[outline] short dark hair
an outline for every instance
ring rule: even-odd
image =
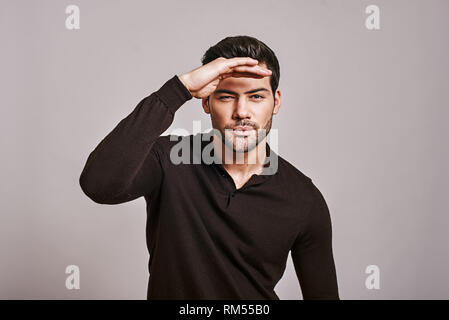
[[[272,71],[270,78],[270,84],[272,89],[273,97],[274,97],[279,84],[280,74],[280,68],[278,60],[274,52],[263,42],[251,36],[233,36],[231,37],[227,37],[208,49],[203,56],[201,60],[202,64],[204,65],[214,60],[219,57],[229,58],[240,57],[250,57],[257,60],[260,63],[265,63],[268,69]]]

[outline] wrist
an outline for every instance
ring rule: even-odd
[[[179,78],[179,79],[189,92],[192,93],[192,92],[188,83],[188,76],[187,74],[183,74],[177,77]]]

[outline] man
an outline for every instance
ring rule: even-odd
[[[145,98],[106,136],[89,156],[79,180],[84,193],[99,204],[119,204],[144,196],[147,204],[147,244],[150,255],[147,299],[279,299],[274,289],[284,272],[290,250],[304,299],[339,299],[336,274],[332,250],[331,222],[328,208],[322,195],[310,179],[273,151],[266,141],[272,122],[272,115],[278,112],[281,102],[281,93],[277,88],[279,81],[279,64],[273,51],[262,42],[250,36],[227,37],[207,50],[202,60],[203,65],[187,73],[171,78],[161,88]],[[176,110],[193,97],[202,99],[202,107],[212,118],[213,134],[201,133],[184,137],[160,135],[172,124]],[[187,162],[174,161],[179,155],[189,157]],[[203,157],[210,146],[212,162]],[[177,148],[182,142],[188,142],[189,148]],[[196,141],[200,143],[200,149],[194,147]]]

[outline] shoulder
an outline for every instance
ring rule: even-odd
[[[320,233],[325,230],[331,230],[331,224],[330,213],[328,205],[323,194],[312,179],[283,158],[279,162],[280,167],[282,162],[284,179],[290,181],[286,186],[293,196],[298,207],[302,208],[300,216],[300,225],[299,229],[303,232],[315,232]]]
[[[278,155],[278,162],[279,178],[283,186],[283,187],[287,188],[288,192],[296,196],[298,200],[312,201],[316,199],[318,190],[313,181],[311,177],[306,174],[284,158]]]
[[[292,164],[284,158],[279,155],[278,154],[278,159],[280,170],[281,168],[282,173],[292,178],[297,183],[307,183],[311,182],[311,178],[305,174]]]

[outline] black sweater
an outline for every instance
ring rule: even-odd
[[[147,221],[146,230],[150,273],[147,295],[147,299],[279,299],[274,289],[284,272],[290,249],[304,299],[339,299],[336,273],[332,250],[332,230],[329,210],[321,193],[309,178],[273,151],[267,142],[267,156],[277,155],[277,169],[269,174],[254,175],[238,190],[232,178],[220,163],[207,164],[203,162],[174,164],[170,159],[170,151],[180,140],[171,141],[170,136],[160,136],[172,124],[175,112],[192,96],[176,75],[159,89],[140,101],[133,111],[110,132],[89,155],[79,180],[82,189],[89,198],[100,204],[119,204],[144,196],[147,204]],[[172,136],[176,138],[201,141],[201,152],[211,139],[211,134],[200,133],[186,137]],[[190,158],[194,156],[197,149],[192,148]]]

